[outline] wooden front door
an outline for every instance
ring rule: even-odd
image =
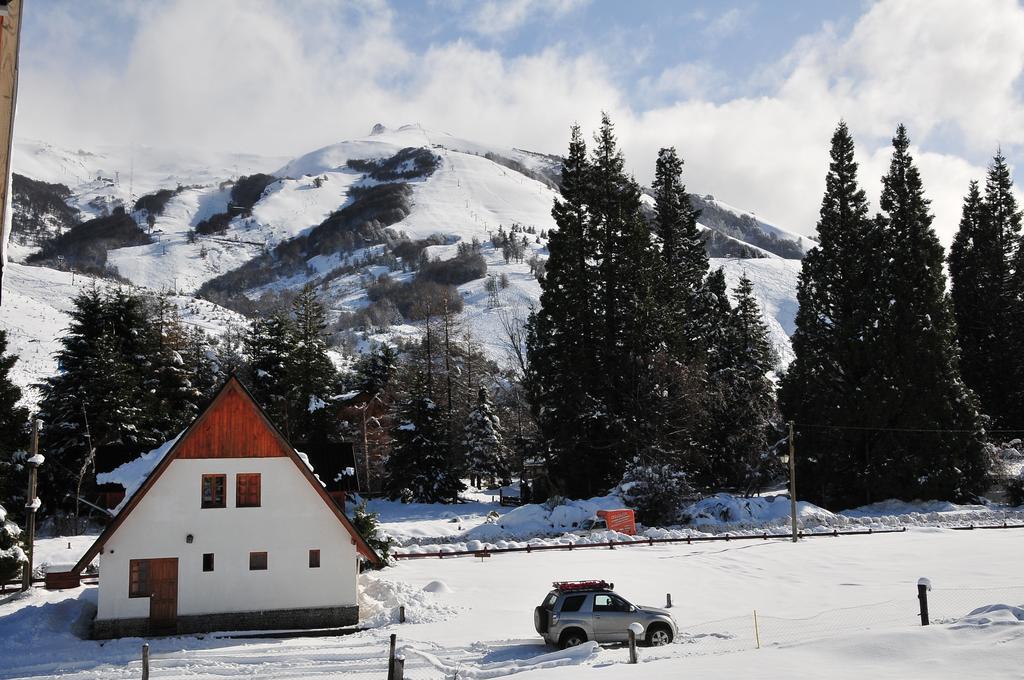
[[[151,591],[150,602],[150,633],[176,632],[177,602],[178,558],[161,558],[149,560],[150,568]]]

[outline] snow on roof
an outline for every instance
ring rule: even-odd
[[[159,463],[175,444],[184,432],[184,430],[157,448],[145,453],[133,460],[125,463],[109,472],[96,474],[97,485],[110,483],[123,485],[125,491],[125,497],[112,511],[114,515],[118,514],[128,501],[142,485]]]

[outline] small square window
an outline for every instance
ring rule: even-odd
[[[202,570],[205,572],[210,572],[214,571],[214,553],[205,553],[203,555]]]
[[[204,474],[202,477],[202,487],[201,508],[222,508],[226,507],[226,475],[222,474]]]
[[[236,507],[260,507],[261,503],[261,477],[260,473],[236,474]]]
[[[309,552],[309,568],[320,568],[320,549],[310,549]]]
[[[130,573],[129,598],[147,597],[151,596],[149,578],[150,565],[149,560],[143,559],[141,560],[130,560]]]
[[[267,552],[250,552],[249,557],[249,570],[268,570],[268,556]]]

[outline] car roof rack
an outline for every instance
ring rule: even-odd
[[[583,580],[579,581],[571,581],[553,582],[553,588],[561,592],[566,592],[592,590],[612,590],[615,585],[602,580]]]

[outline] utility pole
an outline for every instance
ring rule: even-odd
[[[33,418],[32,425],[31,456],[28,461],[29,465],[29,478],[26,499],[27,527],[27,555],[28,561],[24,569],[23,577],[22,590],[26,591],[30,589],[34,563],[35,518],[39,500],[36,498],[37,480],[37,472],[40,461],[38,449],[39,420]]]
[[[794,442],[794,423],[791,419],[788,424],[789,432],[789,453],[788,457],[790,484],[791,516],[792,528],[792,540],[795,544],[798,540],[797,510],[796,489],[795,443]]]

